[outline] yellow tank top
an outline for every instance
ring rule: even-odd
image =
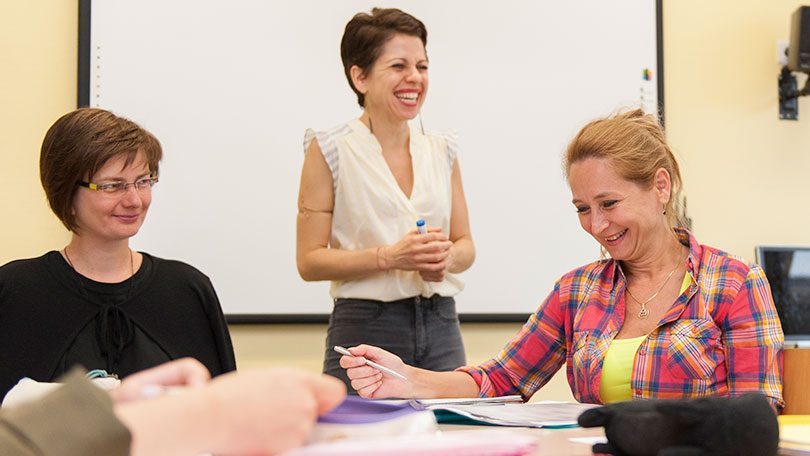
[[[626,339],[614,339],[611,343],[606,354],[603,364],[600,388],[600,398],[604,404],[629,400],[633,397],[630,382],[635,355],[639,347],[647,335]],[[692,281],[688,271],[684,276],[680,291],[681,295],[689,287]]]

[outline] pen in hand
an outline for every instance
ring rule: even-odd
[[[402,380],[407,381],[408,379],[404,376],[391,369],[374,362],[367,359],[363,358],[366,365],[374,368],[379,370],[384,373]],[[334,351],[344,355],[355,357],[350,351],[343,347],[339,346],[334,346]]]

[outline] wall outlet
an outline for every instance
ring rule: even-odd
[[[787,54],[789,43],[787,40],[777,40],[776,45],[777,64],[781,67],[780,68],[788,64],[788,58]]]

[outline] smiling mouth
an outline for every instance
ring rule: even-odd
[[[395,93],[396,98],[404,102],[413,104],[417,101],[419,94],[416,92],[405,92],[401,93]]]
[[[623,237],[626,233],[627,229],[624,230],[612,236],[608,237],[604,239],[609,242],[614,242],[618,240]]]

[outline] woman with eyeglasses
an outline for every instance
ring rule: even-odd
[[[214,376],[236,369],[232,344],[217,296],[208,277],[189,265],[130,250],[129,240],[142,226],[151,203],[153,186],[158,182],[158,169],[162,154],[161,144],[154,136],[133,122],[102,109],[82,108],[64,115],[47,131],[41,148],[40,176],[50,207],[71,234],[67,246],[37,258],[13,261],[0,268],[0,400],[23,376],[39,381],[52,381],[77,364],[89,369],[104,369],[108,374],[121,377],[181,357],[196,357]]]

